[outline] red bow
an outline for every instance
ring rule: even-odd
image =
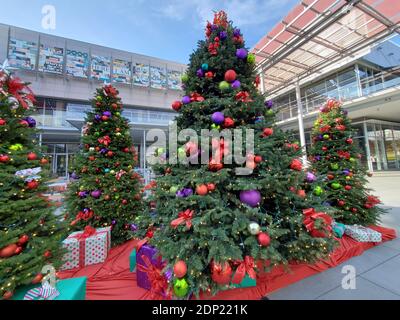
[[[87,221],[91,219],[94,215],[94,214],[93,210],[90,210],[85,212],[81,211],[79,212],[74,221],[71,222],[71,225],[75,225],[77,223],[82,220]]]
[[[101,144],[104,144],[105,146],[109,146],[109,145],[111,142],[111,138],[108,136],[106,136],[102,138],[97,139],[99,140],[97,141]]]
[[[9,94],[13,95],[18,101],[22,106],[25,109],[29,109],[28,105],[26,101],[27,100],[28,100],[33,103],[35,102],[34,94],[30,88],[18,78],[10,78],[6,85],[7,85],[8,90]],[[26,90],[27,92],[24,91]]]
[[[118,94],[117,90],[112,86],[110,85],[106,85],[104,88],[104,90],[106,94],[106,95],[114,97]]]
[[[326,126],[320,128],[320,132],[322,133],[326,133],[330,131],[331,130],[331,126],[330,125],[326,125]]]
[[[208,50],[211,55],[216,55],[218,54],[217,49],[219,47],[219,43],[210,43],[208,49]]]
[[[320,212],[316,213],[314,208],[309,208],[311,209],[307,209],[303,210],[303,214],[305,215],[303,222],[308,232],[310,232],[312,237],[319,238],[325,238],[329,236],[332,232],[332,226],[333,219],[328,215],[326,213]],[[315,223],[317,220],[321,220],[324,224],[324,230],[319,230],[315,228]]]
[[[176,228],[180,225],[186,223],[186,225],[187,229],[191,229],[192,225],[192,220],[194,215],[194,211],[189,209],[186,210],[186,211],[179,213],[178,218],[179,219],[176,219],[171,222],[171,226],[174,228]]]
[[[84,232],[81,234],[79,236],[80,239],[85,239],[90,237],[96,234],[96,229],[91,226],[87,226],[84,228]]]
[[[254,260],[254,258],[250,256],[246,256],[244,260],[245,261],[238,261],[234,263],[239,265],[233,278],[232,283],[235,284],[240,284],[243,280],[246,274],[247,273],[251,279],[256,279],[256,273],[254,269],[255,265]]]
[[[340,157],[346,159],[350,159],[351,156],[349,152],[343,151],[341,150],[337,152],[339,156]]]
[[[142,254],[142,258],[145,264],[146,265],[138,265],[137,268],[140,271],[146,273],[148,278],[151,285],[152,299],[157,295],[161,294],[165,294],[167,299],[171,299],[171,294],[168,288],[168,280],[162,271],[165,265],[161,262],[161,258],[160,256],[157,264],[158,266],[153,265],[148,257]]]
[[[259,76],[256,76],[254,83],[257,89],[259,86],[261,81]]]
[[[191,96],[191,102],[203,102],[205,100],[204,97],[203,98],[200,94],[196,93],[192,93]]]
[[[373,196],[368,196],[367,199],[366,204],[371,207],[373,207],[381,203],[381,202],[377,197]]]
[[[215,13],[214,18],[214,24],[223,27],[225,30],[228,26],[228,19],[227,15],[224,11],[220,11],[217,13]]]
[[[244,103],[248,102],[252,102],[253,101],[250,97],[249,93],[244,91],[242,91],[237,94],[236,95],[235,97],[237,101],[246,102]]]

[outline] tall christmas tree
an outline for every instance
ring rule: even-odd
[[[255,267],[256,261],[268,261],[270,266],[296,261],[311,262],[325,257],[335,244],[331,236],[330,217],[323,213],[317,213],[319,200],[312,192],[308,194],[302,189],[305,179],[311,183],[316,179],[313,174],[304,172],[300,161],[301,151],[289,136],[274,126],[274,113],[271,109],[272,103],[264,99],[257,89],[259,80],[255,72],[255,57],[245,49],[243,37],[240,30],[232,26],[224,12],[215,14],[214,22],[207,25],[205,41],[200,41],[197,50],[191,55],[189,68],[183,79],[186,94],[181,101],[173,102],[173,109],[180,113],[177,119],[178,130],[192,128],[200,137],[202,129],[213,129],[218,137],[205,141],[212,151],[212,157],[204,148],[204,141],[200,144],[192,139],[175,150],[159,148],[156,152],[162,162],[153,168],[159,174],[151,201],[158,208],[142,221],[150,221],[151,227],[143,231],[174,271],[173,290],[176,296],[184,296],[190,290],[197,294],[201,292],[216,292],[234,283],[240,283],[246,271],[251,278],[264,267]],[[237,128],[248,141],[253,139],[244,133],[247,129],[254,132],[254,151],[243,154],[246,161],[241,164],[231,163],[233,152],[230,145],[238,143],[218,136],[223,128],[225,133]],[[177,164],[173,164],[173,159],[180,159]],[[202,165],[201,159],[207,159]]]
[[[67,232],[66,225],[53,214],[54,208],[50,208],[49,201],[41,194],[47,190],[45,183],[46,181],[48,161],[43,155],[35,138],[36,128],[36,122],[30,115],[33,108],[34,97],[28,86],[5,70],[0,70],[0,297],[7,299],[11,298],[16,287],[40,282],[42,278],[41,271],[45,265],[52,264],[57,268],[61,263],[62,250],[60,245]]]
[[[314,172],[323,177],[325,186],[326,197],[330,204],[337,209],[336,218],[338,221],[346,224],[355,224],[368,225],[375,224],[383,210],[377,206],[381,202],[374,196],[370,195],[370,190],[366,189],[367,179],[367,169],[360,163],[361,155],[360,150],[353,139],[355,132],[351,125],[351,121],[347,115],[347,111],[343,110],[340,103],[337,100],[329,99],[325,106],[321,107],[320,114],[315,124],[313,131],[313,146],[310,152],[311,159]]]
[[[81,230],[86,226],[99,227],[112,227],[112,244],[116,245],[133,238],[136,227],[134,223],[136,217],[141,208],[141,176],[133,170],[138,161],[137,154],[132,141],[128,120],[121,116],[122,108],[122,103],[117,89],[110,85],[106,85],[98,89],[92,102],[93,111],[88,113],[86,119],[86,124],[83,129],[82,145],[83,149],[77,156],[74,165],[74,171],[71,177],[77,181],[70,186],[67,202],[68,213],[72,219],[72,225]]]

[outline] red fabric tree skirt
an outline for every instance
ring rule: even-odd
[[[105,263],[91,266],[79,270],[59,272],[59,277],[62,279],[85,276],[88,278],[87,287],[87,300],[142,300],[151,298],[149,292],[144,289],[139,288],[136,283],[136,273],[129,272],[129,256],[135,245],[135,241],[131,241],[127,243],[111,250]],[[292,284],[305,278],[341,264],[353,257],[362,255],[364,251],[380,244],[370,243],[360,243],[346,236],[340,240],[341,245],[333,252],[328,260],[320,262],[314,265],[300,264],[291,266],[291,272],[287,273],[281,266],[274,269],[269,273],[261,275],[257,281],[257,287],[253,288],[239,289],[230,290],[221,292],[214,297],[202,296],[202,299],[229,300],[258,300],[272,292]],[[392,240],[396,238],[396,234],[395,230],[381,227],[371,227],[382,234],[383,242]]]

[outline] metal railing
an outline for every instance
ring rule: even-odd
[[[34,117],[37,122],[38,127],[43,128],[75,128],[66,120],[80,120],[80,119],[84,120],[86,116],[86,112],[91,111],[91,106],[79,108],[75,107],[69,109],[67,106],[67,111],[53,111],[53,115],[43,114],[35,114]],[[130,123],[139,124],[148,124],[167,125],[175,119],[176,115],[171,113],[163,112],[158,112],[146,110],[124,110],[122,114],[124,117],[128,119]]]

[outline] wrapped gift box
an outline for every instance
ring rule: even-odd
[[[63,280],[58,281],[56,284],[56,288],[59,294],[54,300],[65,300],[63,301],[72,300],[85,300],[86,296],[86,287],[87,277],[82,277],[80,278],[74,278]],[[16,291],[12,299],[13,300],[23,300],[27,292],[32,289],[41,287],[40,283],[39,285],[33,285],[22,288]]]
[[[106,259],[111,246],[111,227],[95,229],[95,234],[88,236],[84,234],[88,231],[73,232],[67,239],[63,241],[63,246],[67,251],[63,258],[64,264],[61,268],[61,270],[67,270],[79,268],[104,262]]]
[[[347,226],[346,224],[345,229],[345,234],[357,241],[360,242],[373,242],[375,243],[382,242],[382,237],[381,233],[366,227],[356,225],[352,226]]]
[[[333,222],[332,227],[334,233],[336,237],[341,238],[342,238],[345,233],[345,230],[346,226],[344,224]]]
[[[233,284],[233,287],[238,288],[243,288],[256,287],[257,285],[257,280],[255,279],[250,278],[247,274],[240,284]]]
[[[134,249],[131,253],[129,257],[130,267],[130,272],[135,272],[136,268],[136,249]]]

